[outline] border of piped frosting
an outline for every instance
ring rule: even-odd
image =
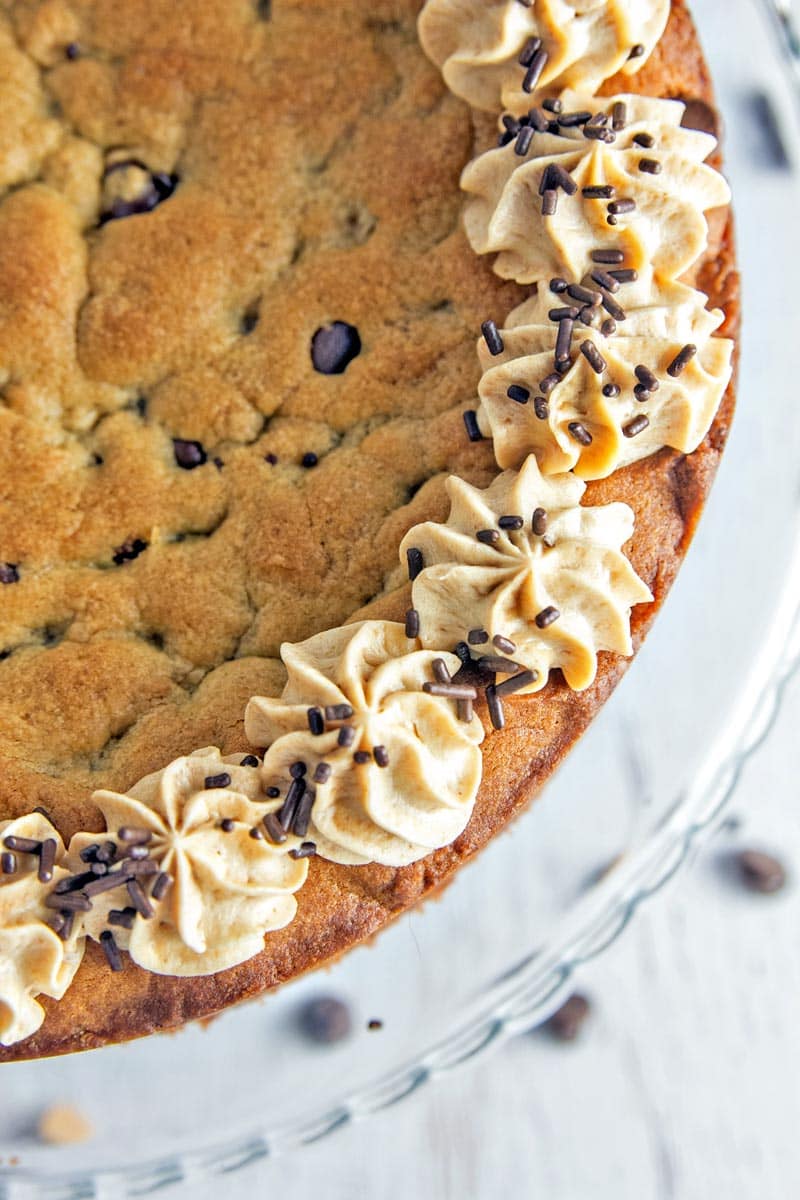
[[[100,941],[112,971],[124,969],[123,951],[148,971],[187,976],[209,974],[244,961],[263,948],[264,934],[291,922],[311,858],[317,853],[339,863],[404,865],[452,842],[469,822],[481,779],[481,743],[486,732],[474,703],[484,694],[489,727],[503,728],[503,698],[543,688],[553,668],[576,690],[592,684],[600,650],[631,655],[630,607],[652,599],[622,551],[633,532],[633,514],[625,504],[583,507],[581,475],[607,474],[631,458],[607,456],[602,469],[589,465],[588,445],[559,457],[523,428],[514,429],[511,451],[490,411],[496,371],[520,369],[516,406],[538,380],[518,366],[541,354],[541,297],[522,304],[501,332],[491,320],[484,325],[482,408],[465,413],[466,432],[474,441],[492,431],[499,465],[515,464],[482,490],[454,477],[448,482],[452,507],[447,522],[426,522],[408,532],[400,550],[413,586],[405,624],[377,621],[345,625],[280,649],[289,677],[281,698],[251,698],[245,718],[248,739],[265,754],[222,756],[214,746],[185,755],[122,793],[100,792],[94,797],[107,823],[105,834],[76,834],[66,850],[53,827],[38,813],[0,824],[0,946],[14,947],[0,973],[0,1045],[33,1034],[44,1016],[37,995],[62,996],[79,966],[86,935]],[[555,354],[551,402],[554,410],[581,356],[593,370],[593,352],[575,342],[576,324],[585,319],[586,342],[602,355],[597,336],[610,337],[616,300],[607,280],[552,278],[544,268],[534,281],[565,305],[581,304]],[[718,317],[704,312],[705,297],[681,298],[705,344],[717,342],[713,385],[692,373],[708,366],[702,351],[683,384],[684,399],[703,390],[703,415],[683,437],[688,449],[700,442],[727,382],[723,339],[709,338]],[[570,97],[506,120],[504,139],[518,159],[524,159],[538,135],[560,140],[557,117],[569,111]],[[565,182],[552,163],[575,150],[558,141],[540,197],[544,221]],[[612,128],[627,97],[597,101],[599,143]],[[695,358],[694,346],[685,342],[665,366],[675,379]],[[667,315],[658,329],[644,332],[650,345],[679,336]],[[646,268],[637,295],[637,311],[648,306],[654,274]],[[727,195],[720,175],[700,173],[712,196]],[[421,17],[434,8],[459,8],[458,0],[430,0]],[[602,294],[595,300],[568,293],[594,284]],[[592,264],[629,272],[635,269],[606,258]],[[587,83],[573,62],[563,81]],[[703,234],[690,243],[695,260],[705,247]],[[613,404],[606,424],[625,430]],[[471,190],[483,166],[464,171]],[[662,269],[657,300],[672,282]],[[3,905],[13,893],[26,897],[24,905]],[[640,66],[638,47],[623,69]],[[550,80],[544,63],[535,82]],[[499,273],[518,275],[505,260]],[[535,7],[508,0],[533,16]],[[685,447],[665,434],[663,444]]]

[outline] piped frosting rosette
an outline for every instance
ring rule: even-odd
[[[85,942],[80,914],[64,915],[47,902],[54,888],[68,873],[63,867],[64,848],[61,838],[49,821],[41,813],[33,813],[0,824],[0,850],[2,865],[0,872],[0,1045],[7,1046],[30,1036],[42,1025],[45,1013],[37,998],[40,994],[58,1000],[66,992],[81,962]]]
[[[651,594],[620,549],[633,534],[633,512],[622,502],[592,508],[579,504],[586,485],[571,473],[542,477],[534,456],[528,457],[518,472],[504,471],[484,490],[453,476],[447,482],[452,507],[447,523],[426,522],[411,529],[401,545],[401,553],[420,554],[423,565],[412,584],[413,604],[419,615],[420,639],[425,646],[442,647],[465,641],[478,653],[477,667],[487,655],[487,665],[506,676],[498,691],[536,692],[546,685],[551,669],[560,668],[569,687],[582,691],[594,681],[600,650],[631,655],[630,606],[652,600]],[[530,673],[522,681],[513,677],[523,671]]]
[[[721,311],[705,309],[706,296],[676,282],[656,286],[645,304],[627,305],[628,284],[619,284],[614,275],[628,275],[607,265],[596,269],[582,284],[556,295],[545,286],[511,313],[491,350],[484,337],[478,347],[483,373],[479,387],[478,427],[493,439],[495,456],[501,468],[519,468],[529,453],[534,453],[544,475],[573,470],[584,479],[604,478],[621,467],[668,446],[687,454],[695,450],[707,433],[731,376],[732,341],[713,335],[724,319]],[[612,318],[604,304],[609,302],[618,318]],[[558,345],[565,357],[558,360]]]
[[[308,834],[320,856],[344,864],[379,863],[396,867],[410,863],[453,841],[463,831],[470,817],[481,776],[483,725],[458,700],[459,685],[447,683],[461,666],[455,655],[420,649],[418,641],[407,638],[402,625],[381,621],[368,621],[325,631],[300,644],[284,645],[281,652],[289,677],[280,699],[253,697],[246,710],[245,729],[251,744],[266,748],[262,770],[265,785],[286,789],[294,776],[301,778],[313,796]]]
[[[265,835],[262,819],[281,803],[265,799],[259,770],[241,755],[222,757],[216,748],[208,747],[176,760],[136,783],[127,794],[99,790],[93,798],[105,818],[108,835],[77,833],[70,843],[68,859],[77,880],[86,875],[98,861],[107,863],[107,872],[81,886],[91,905],[84,917],[86,931],[104,945],[112,966],[118,966],[117,951],[126,948],[134,962],[153,973],[180,976],[207,975],[241,963],[263,949],[265,932],[285,927],[296,913],[295,894],[305,882],[308,862],[292,854],[301,843],[297,837],[285,837],[282,845],[273,844]]]
[[[640,296],[644,298],[652,279],[675,280],[691,267],[708,244],[707,211],[729,203],[729,188],[722,175],[704,162],[717,144],[712,135],[682,127],[683,103],[631,95],[606,98],[564,92],[560,114],[543,114],[540,109],[508,144],[486,152],[470,163],[462,174],[462,186],[468,196],[464,217],[466,232],[473,249],[481,254],[495,253],[494,271],[502,277],[529,284],[557,276],[580,279],[594,268],[593,253],[605,249],[623,251],[627,266],[638,271]]]
[[[419,18],[419,35],[425,52],[440,69],[450,90],[477,108],[491,111],[503,107],[519,113],[530,106],[532,92],[539,88],[572,86],[593,90],[619,70],[630,75],[643,65],[664,30],[670,9],[669,0],[467,0],[428,0]]]

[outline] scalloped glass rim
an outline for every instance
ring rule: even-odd
[[[734,189],[743,230],[743,266],[752,270],[754,304],[745,327],[745,356],[739,412],[726,458],[694,551],[634,671],[596,723],[608,735],[607,709],[620,717],[620,704],[644,696],[671,663],[669,636],[679,637],[688,616],[700,627],[691,644],[700,658],[690,684],[715,665],[715,654],[731,656],[731,598],[723,597],[728,630],[725,640],[715,643],[716,616],[693,608],[687,588],[697,588],[698,575],[711,609],[728,576],[717,582],[720,562],[740,548],[721,509],[755,496],[765,505],[769,541],[752,552],[753,588],[741,598],[743,658],[749,667],[739,675],[727,662],[719,668],[729,686],[728,693],[709,695],[713,711],[699,710],[716,731],[708,745],[700,737],[691,754],[666,775],[667,788],[658,805],[650,802],[651,779],[644,770],[635,784],[646,792],[643,818],[624,841],[622,857],[604,877],[571,897],[537,940],[527,933],[480,987],[460,979],[450,1029],[426,1028],[382,1070],[360,1061],[346,1094],[338,1083],[305,1111],[289,1102],[287,1119],[239,1122],[240,1132],[218,1140],[193,1133],[176,1152],[133,1163],[80,1166],[75,1159],[41,1157],[35,1168],[0,1166],[0,1197],[66,1197],[144,1195],[172,1184],[203,1179],[323,1138],[341,1126],[392,1105],[430,1081],[547,1018],[573,983],[575,973],[619,936],[644,900],[662,888],[700,845],[732,795],[745,766],[768,734],[787,682],[800,667],[800,535],[795,511],[800,482],[785,469],[786,480],[772,478],[769,455],[782,419],[794,416],[790,400],[777,385],[771,399],[778,409],[753,411],[751,402],[769,371],[758,355],[770,355],[774,384],[781,384],[781,368],[757,299],[761,283],[755,273],[766,250],[782,251],[787,232],[770,224],[759,229],[758,215],[780,180],[774,173],[761,179],[761,190]],[[745,182],[752,172],[754,130],[743,119],[739,101],[754,86],[765,89],[765,56],[752,52],[744,63],[719,34],[731,20],[712,0],[694,4],[736,138],[728,138],[731,174]],[[560,815],[571,784],[598,738],[592,729],[534,810],[518,827],[523,842],[543,813],[547,835],[547,799],[557,790]],[[781,80],[779,58],[772,48],[769,95],[796,169],[800,160],[789,82]],[[764,46],[767,26],[756,13],[771,0],[737,1],[736,12],[748,43]],[[684,726],[676,715],[676,731],[655,729],[665,742],[654,759],[661,784],[665,782],[664,763],[683,751]],[[448,892],[441,909],[473,890],[489,851]],[[798,432],[790,424],[780,448],[784,463],[800,463]],[[791,530],[769,522],[770,506],[793,499]],[[102,1051],[80,1058],[101,1078],[119,1060]],[[741,516],[745,542],[764,530],[748,511]],[[390,930],[369,953],[371,965],[385,963]],[[761,580],[758,567],[772,566],[770,554],[780,559],[773,578]],[[706,533],[708,528],[725,543],[720,552]],[[515,844],[506,840],[500,849],[509,861]],[[223,1017],[246,1025],[246,1011]],[[603,850],[610,848],[599,830],[593,830]],[[428,909],[422,931],[437,914]],[[565,820],[574,819],[575,811],[567,806]],[[167,1046],[182,1046],[180,1035]]]

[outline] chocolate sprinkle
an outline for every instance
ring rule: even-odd
[[[420,630],[420,616],[418,610],[411,608],[407,610],[405,617],[405,637],[412,640],[419,636]]]
[[[633,198],[628,197],[617,200],[611,201],[608,206],[608,211],[613,215],[621,215],[629,213],[636,209],[636,203]]]
[[[644,158],[639,161],[638,166],[639,170],[645,173],[656,175],[661,173],[663,168],[661,162],[655,159],[649,158]]]
[[[460,660],[463,666],[472,662],[472,658],[469,646],[466,642],[460,640],[453,648],[453,652]]]
[[[303,838],[307,834],[310,821],[312,808],[315,798],[315,794],[310,790],[306,791],[300,802],[292,827],[292,832],[297,836]],[[269,834],[269,829],[265,817],[264,822],[265,827]]]
[[[555,351],[555,356],[556,364],[569,362],[571,343],[574,326],[574,322],[568,318],[559,323]]]
[[[409,579],[412,583],[419,575],[424,567],[424,562],[421,550],[415,547],[409,547],[406,554],[407,558]]]
[[[609,293],[604,291],[601,300],[602,305],[612,318],[620,322],[626,320],[626,315],[625,311],[613,297]]]
[[[317,736],[321,735],[324,731],[325,725],[323,715],[321,709],[317,707],[310,707],[307,711],[307,721],[309,729],[312,735]]]
[[[544,378],[539,384],[541,392],[546,396],[560,383],[561,377],[558,373],[554,372]]]
[[[312,856],[316,853],[316,844],[311,841],[302,842],[300,848],[289,850],[289,856],[295,859],[300,859]]]
[[[518,692],[538,679],[538,672],[531,670],[524,670],[515,675],[508,678],[500,683],[495,685],[495,694],[500,697]]]
[[[602,388],[603,395],[609,398],[614,398],[620,394],[620,388],[617,384],[609,383]]]
[[[144,845],[150,842],[152,838],[152,833],[148,830],[143,828],[122,826],[118,831],[119,840],[128,845]]]
[[[647,366],[639,364],[635,367],[634,372],[641,384],[651,392],[657,391],[659,387],[659,383],[655,375]]]
[[[314,782],[320,784],[325,784],[330,778],[332,773],[332,769],[329,763],[325,762],[319,762],[314,772],[313,777]]]
[[[508,398],[518,403],[523,404],[527,403],[530,397],[530,391],[526,388],[522,386],[514,384],[507,389],[507,394]]]
[[[553,606],[548,606],[536,615],[535,619],[535,623],[539,629],[544,629],[548,627],[557,620],[561,615],[559,610]]]
[[[39,854],[42,846],[42,842],[36,839],[32,839],[13,835],[4,838],[3,844],[6,849],[20,853],[27,854]]]
[[[496,655],[487,654],[479,657],[476,663],[479,671],[484,674],[495,674],[514,675],[522,669],[521,665],[509,659]]]
[[[259,760],[255,755],[249,754],[243,757],[239,765],[243,767],[259,767]]]
[[[551,216],[555,214],[557,210],[558,195],[555,189],[548,189],[543,193],[542,207],[541,211],[543,216]]]
[[[373,747],[373,756],[376,763],[380,768],[386,768],[389,764],[389,756],[385,746],[381,745]]]
[[[489,545],[494,547],[499,543],[500,537],[498,530],[494,529],[486,529],[477,531],[476,535],[476,539],[483,544]]]
[[[482,333],[488,349],[491,355],[496,357],[504,352],[504,342],[495,322],[492,320],[486,320],[481,327]]]
[[[555,277],[550,280],[549,286],[550,290],[556,294],[560,294],[566,291],[568,286],[568,281],[560,277]]]
[[[476,628],[469,631],[467,637],[468,643],[471,645],[479,645],[487,643],[489,640],[489,634],[484,628]]]
[[[602,374],[606,368],[606,362],[592,341],[587,340],[582,343],[580,348],[581,352],[593,370],[598,374]]]
[[[523,126],[520,130],[516,138],[514,146],[514,151],[517,156],[524,157],[527,153],[530,147],[534,134],[534,130],[529,126]]]
[[[498,695],[494,684],[489,684],[485,690],[487,704],[490,720],[494,729],[499,730],[503,729],[505,725],[505,717],[501,701]]]
[[[652,148],[654,144],[654,140],[653,136],[645,132],[641,132],[634,135],[632,140],[634,144],[646,149]]]
[[[542,397],[536,397],[534,404],[534,411],[537,418],[541,420],[546,420],[549,415],[549,407],[546,400]]]
[[[631,48],[629,55],[629,59],[635,59],[641,57],[645,54],[645,45],[638,43]]]
[[[228,833],[233,832],[236,822],[230,818],[225,818],[220,822],[220,827],[223,832]]]
[[[548,523],[546,510],[542,507],[538,507],[533,511],[532,522],[532,532],[538,536],[542,536],[546,532]]]
[[[615,276],[599,269],[592,272],[591,279],[595,282],[602,288],[613,293],[619,290],[620,283]]]
[[[667,368],[667,373],[670,377],[675,378],[679,377],[690,361],[697,353],[697,347],[692,344],[688,344],[680,351],[672,361]]]
[[[638,278],[638,272],[634,269],[630,268],[628,269],[623,269],[610,271],[608,274],[620,283],[635,282]]]
[[[466,410],[463,414],[464,423],[468,437],[471,442],[477,442],[484,439],[477,422],[477,414],[475,410]]]
[[[593,185],[582,188],[582,196],[587,199],[604,199],[608,200],[613,199],[616,193],[613,185]],[[607,261],[594,257],[600,252],[596,251],[592,255],[593,261]],[[622,255],[620,255],[620,261],[622,261]]]
[[[507,655],[515,653],[517,648],[516,644],[510,639],[501,635],[495,635],[492,639],[493,645],[503,654]]]
[[[42,843],[39,857],[38,876],[39,881],[46,884],[52,880],[57,846],[55,838],[47,838]]]
[[[123,970],[123,962],[120,951],[113,934],[110,930],[104,930],[100,936],[100,942],[111,970],[114,972],[119,972]]]
[[[126,888],[133,905],[141,916],[146,919],[153,918],[155,911],[140,883],[135,879],[129,879],[126,884]]]
[[[130,930],[134,925],[136,914],[136,910],[130,906],[123,909],[111,909],[108,914],[108,924],[118,926]]]
[[[339,730],[337,742],[340,747],[349,748],[355,740],[356,735],[356,731],[354,727],[349,725],[343,725]]]
[[[550,321],[557,322],[569,319],[574,321],[578,317],[580,310],[578,307],[570,306],[566,307],[556,308],[549,310],[548,316]]]
[[[304,778],[307,773],[306,763],[300,761],[296,761],[290,765],[290,777],[295,780]]]
[[[542,38],[533,36],[528,39],[519,55],[518,61],[520,65],[527,68],[531,63],[537,52],[541,49],[542,43]]]
[[[11,875],[15,873],[17,869],[17,860],[15,854],[10,851],[4,851],[0,857],[0,871],[5,875]]]
[[[645,414],[639,414],[626,424],[622,428],[623,435],[629,439],[636,436],[649,426],[649,420]]]
[[[498,527],[502,530],[516,531],[522,529],[524,525],[524,521],[522,517],[517,515],[502,515],[498,521]]]
[[[627,105],[622,101],[616,101],[612,108],[612,126],[614,130],[619,131],[625,128],[627,121]]]
[[[475,700],[477,696],[476,688],[466,685],[452,683],[424,682],[423,691],[430,695],[452,699],[464,699]]]
[[[522,83],[522,87],[523,91],[529,94],[534,90],[547,63],[549,57],[547,53],[544,49],[539,49],[534,55],[529,65]]]
[[[273,799],[280,797],[280,789],[275,786],[270,786],[265,789],[265,793],[268,798]]]
[[[613,249],[596,249],[591,252],[591,258],[593,262],[603,264],[621,264],[624,260],[624,254],[622,251]]]
[[[206,790],[229,788],[231,781],[231,775],[225,771],[218,774],[206,777],[204,781],[204,786]]]

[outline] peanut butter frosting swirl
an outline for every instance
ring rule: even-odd
[[[137,880],[145,901],[127,883],[94,896],[85,918],[86,932],[99,941],[108,935],[110,915],[135,904],[128,927],[112,919],[113,937],[138,965],[159,975],[194,976],[211,974],[245,961],[263,949],[265,932],[285,927],[294,917],[297,905],[294,895],[305,883],[308,862],[289,853],[299,844],[295,837],[278,847],[264,837],[253,838],[251,832],[276,805],[265,800],[258,768],[240,763],[243,756],[222,757],[216,748],[208,747],[176,760],[136,783],[127,794],[99,790],[93,798],[105,818],[109,836],[120,850],[140,844],[159,874]],[[74,872],[84,869],[81,855],[98,836],[81,833],[71,840],[68,857]],[[113,868],[124,873],[124,861]]]
[[[42,814],[33,813],[0,824],[0,851],[4,855],[0,874],[0,1045],[7,1046],[31,1036],[41,1025],[46,1015],[36,996],[44,995],[56,1000],[62,997],[71,983],[83,956],[84,939],[79,913],[67,925],[45,902],[54,885],[69,874],[62,865],[64,847],[58,832]],[[27,844],[48,847],[42,852],[27,852],[18,848]],[[61,937],[50,923],[60,925]]]
[[[504,106],[516,112],[530,108],[531,93],[538,88],[572,86],[593,91],[619,70],[630,75],[643,65],[664,30],[670,9],[669,0],[500,0],[428,0],[418,20],[419,36],[425,52],[440,69],[450,90],[475,107],[492,111]]]
[[[551,669],[560,668],[570,688],[583,691],[595,679],[598,651],[609,650],[622,655],[631,655],[630,607],[653,598],[620,549],[633,534],[633,512],[620,502],[598,507],[580,506],[585,484],[571,473],[542,477],[534,456],[528,457],[519,472],[505,471],[483,491],[454,476],[447,481],[452,506],[447,524],[427,522],[411,529],[401,545],[401,554],[413,548],[421,553],[424,566],[412,586],[413,603],[419,614],[421,640],[425,646],[451,646],[465,639],[482,653],[506,655],[508,678],[524,668],[532,674],[524,686],[513,690],[536,692],[545,686]]]
[[[725,178],[704,161],[717,145],[714,136],[680,126],[685,106],[677,101],[629,95],[609,98],[566,92],[561,96],[563,111],[548,122],[539,110],[535,120],[546,127],[540,133],[527,124],[509,143],[484,153],[466,167],[461,182],[469,197],[464,214],[466,232],[473,249],[480,254],[497,253],[493,268],[500,276],[528,284],[556,276],[579,279],[593,270],[593,252],[617,248],[640,277],[641,296],[654,275],[661,280],[675,280],[693,265],[708,243],[707,211],[729,203],[730,193]]]
[[[403,625],[382,621],[366,621],[323,632],[301,643],[284,645],[280,651],[289,676],[281,699],[254,697],[246,709],[245,728],[250,743],[266,749],[262,770],[265,784],[283,788],[301,763],[314,797],[308,833],[319,855],[337,863],[403,866],[453,841],[464,829],[470,817],[481,776],[483,727],[477,717],[461,720],[454,700],[425,691],[436,679],[434,662],[439,659],[450,676],[461,667],[455,655],[420,649],[419,643],[406,637]]]
[[[668,446],[687,454],[695,450],[706,435],[731,377],[732,341],[712,335],[723,321],[722,311],[706,309],[706,296],[677,282],[656,287],[647,303],[627,306],[627,285],[617,286],[615,311],[624,305],[624,320],[611,320],[601,306],[588,312],[593,324],[569,320],[568,357],[561,372],[555,364],[554,353],[562,321],[549,319],[576,301],[566,292],[560,298],[544,287],[510,314],[500,336],[504,350],[493,356],[483,338],[478,347],[483,373],[480,385],[479,428],[494,440],[495,457],[501,468],[519,468],[530,453],[535,454],[544,475],[573,470],[584,479],[604,478],[617,469]],[[615,282],[607,268],[584,280],[582,287],[605,297],[596,280]]]

